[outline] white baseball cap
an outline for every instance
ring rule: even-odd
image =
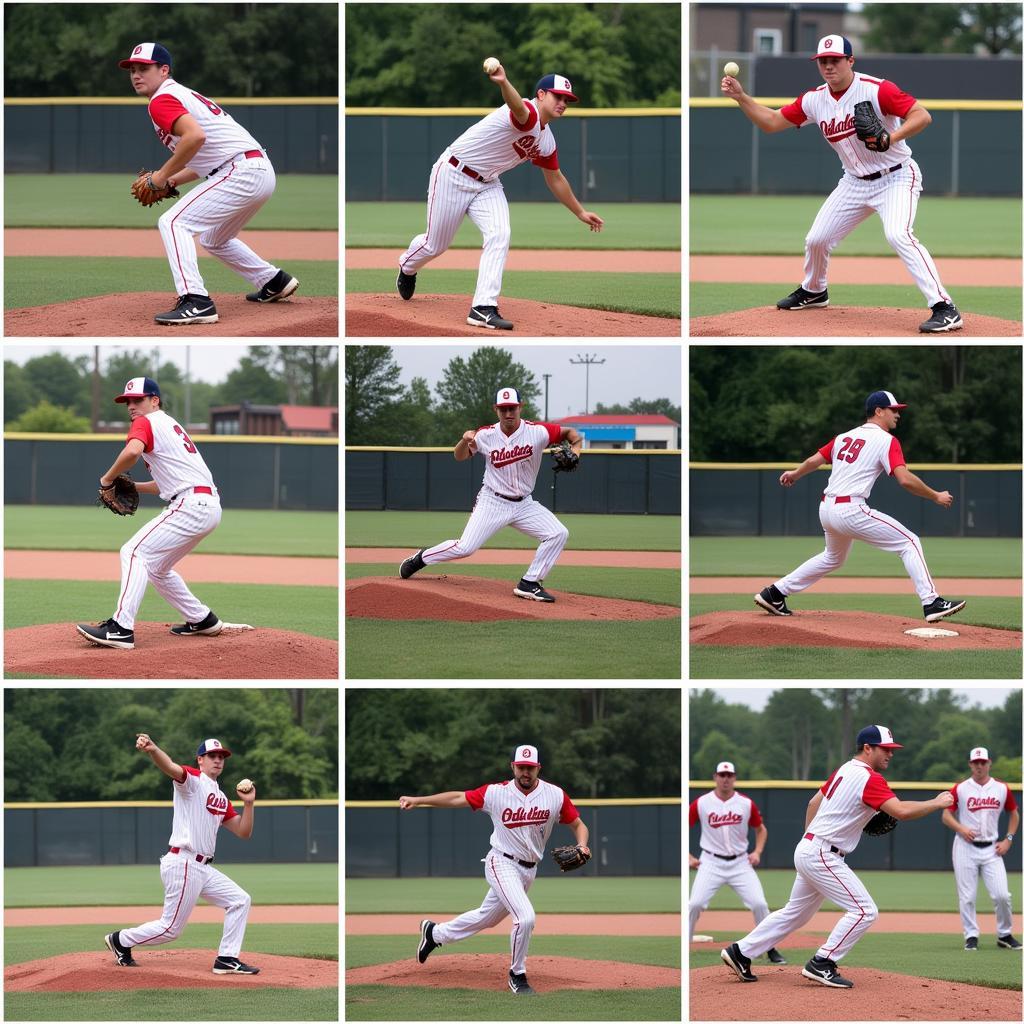
[[[716,768],[716,774],[727,772],[734,774],[737,772],[732,762],[724,761],[718,764]]]
[[[986,748],[982,747],[972,748],[969,758],[969,761],[981,760],[988,761],[990,760],[989,754]]]
[[[494,404],[497,406],[510,405],[522,405],[520,394],[516,388],[501,388],[497,391]]]
[[[536,747],[528,745],[520,745],[516,750],[513,760],[513,764],[522,764],[540,766],[539,753]]]

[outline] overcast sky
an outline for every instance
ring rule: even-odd
[[[556,344],[545,342],[537,345],[510,344],[502,337],[500,346],[531,372],[542,389],[538,399],[539,413],[544,413],[543,373],[551,373],[548,383],[548,415],[553,418],[582,413],[585,407],[587,367],[570,364],[570,360],[592,357],[606,362],[589,367],[589,406],[592,411],[598,402],[608,405],[619,403],[626,405],[634,398],[648,399],[666,398],[681,407],[681,351],[678,342],[660,346],[629,342],[622,344]],[[457,355],[468,359],[479,344],[438,346],[394,345],[395,360],[402,368],[401,382],[407,386],[415,376],[424,377],[436,398],[435,386],[448,362]],[[518,382],[508,381],[510,387]]]
[[[748,705],[754,711],[762,711],[770,696],[779,687],[751,688],[733,688],[726,685],[715,686],[716,694],[728,703]],[[1013,688],[971,687],[973,688],[951,688],[955,693],[967,697],[970,704],[989,708],[1002,706]],[[829,688],[825,686],[816,688]]]

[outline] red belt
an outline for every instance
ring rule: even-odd
[[[464,164],[460,168],[463,173],[477,181],[484,182],[485,178]],[[458,168],[460,161],[452,155],[449,159],[449,164]]]
[[[832,499],[836,504],[845,503],[849,503],[851,500],[851,496],[839,496]],[[823,492],[822,498],[822,502],[826,501],[826,496]]]
[[[200,863],[208,863],[212,862],[214,858],[212,856],[206,857],[196,854],[194,859]],[[181,848],[173,847],[168,846],[168,851],[173,854],[177,854],[181,852]]]
[[[193,489],[193,493],[200,494],[208,494],[212,496],[213,492],[212,488],[205,486],[195,486]]]
[[[845,855],[844,851],[841,850],[834,846],[829,846],[830,852],[831,852],[840,856],[840,857],[844,857]],[[809,832],[805,834],[804,838],[808,840],[813,840],[815,837],[813,833]]]
[[[263,156],[262,150],[253,150],[251,151],[247,151],[243,154],[245,158],[258,158]]]

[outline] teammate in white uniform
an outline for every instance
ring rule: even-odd
[[[245,297],[252,302],[274,302],[291,295],[299,285],[298,280],[259,256],[236,236],[275,191],[276,177],[271,160],[255,138],[216,102],[170,78],[172,56],[160,43],[137,44],[130,57],[119,62],[119,68],[128,69],[134,92],[149,99],[148,113],[161,143],[171,151],[171,156],[152,176],[154,185],[181,185],[206,176],[206,183],[191,190],[160,216],[158,224],[179,298],[174,310],[156,315],[155,322],[170,326],[217,323],[218,313],[199,272],[194,237],[198,235],[204,249],[259,289]]]
[[[756,603],[774,615],[791,615],[785,597],[804,590],[843,565],[855,538],[900,556],[921,601],[925,620],[933,623],[960,611],[967,601],[949,601],[939,596],[926,565],[919,537],[895,519],[868,507],[867,501],[875,481],[882,471],[892,476],[905,490],[948,509],[954,501],[949,491],[935,492],[907,468],[899,441],[889,433],[894,430],[906,405],[898,403],[890,391],[875,391],[865,400],[866,423],[836,436],[794,470],[781,473],[779,483],[788,488],[800,478],[826,464],[833,466],[819,509],[819,518],[826,537],[826,549],[753,597]]]
[[[446,792],[424,797],[401,796],[398,804],[403,811],[423,806],[482,809],[492,818],[494,829],[490,838],[491,849],[483,859],[484,874],[490,888],[480,907],[441,925],[428,919],[421,922],[421,940],[416,957],[422,965],[434,948],[466,939],[512,916],[510,990],[517,995],[535,995],[525,975],[527,951],[536,923],[536,913],[527,896],[555,823],[565,824],[574,832],[575,842],[589,857],[589,831],[569,797],[561,788],[539,779],[541,765],[537,748],[527,744],[517,747],[512,763],[514,780],[485,784],[474,790]]]
[[[218,785],[226,759],[232,753],[216,739],[206,739],[197,750],[198,769],[177,764],[145,734],[138,734],[135,748],[148,754],[155,765],[173,781],[173,820],[168,851],[160,860],[160,872],[165,891],[163,914],[159,919],[106,935],[104,940],[119,966],[138,967],[131,953],[134,947],[158,945],[174,941],[182,932],[199,898],[226,910],[224,927],[217,957],[211,970],[215,974],[259,974],[259,969],[239,961],[251,900],[250,895],[212,865],[218,829],[222,825],[241,839],[250,839],[254,824],[255,787],[240,796],[244,805],[240,816]]]
[[[689,925],[691,942],[697,921],[715,894],[723,885],[731,887],[754,916],[756,924],[770,913],[761,884],[754,870],[758,866],[767,839],[768,831],[753,800],[744,794],[735,792],[735,768],[732,762],[724,761],[717,765],[715,773],[715,789],[695,799],[690,805],[689,820],[691,829],[699,820],[701,857],[689,856],[689,867],[697,870],[689,900]],[[774,947],[765,954],[775,965],[787,962]],[[756,838],[754,851],[748,853],[747,830],[754,828]]]
[[[989,776],[991,761],[986,747],[978,747],[971,750],[969,757],[971,777],[952,787],[953,805],[942,813],[942,822],[957,834],[953,842],[952,860],[965,939],[964,951],[977,951],[979,930],[976,913],[976,903],[979,874],[984,883],[995,908],[997,932],[996,945],[1001,948],[1020,949],[1022,945],[1013,935],[1011,895],[1003,859],[1010,850],[1020,819],[1017,803],[1007,784]],[[1005,810],[1009,815],[1008,831],[1002,840],[997,839],[999,815]]]
[[[444,541],[434,547],[421,549],[401,563],[400,576],[407,579],[425,566],[468,557],[503,527],[510,526],[541,541],[531,565],[513,591],[516,596],[541,602],[554,602],[555,598],[542,587],[543,581],[554,565],[568,538],[568,530],[551,511],[532,497],[545,448],[567,439],[578,455],[583,439],[575,429],[521,419],[521,397],[515,388],[499,388],[494,407],[499,417],[498,423],[466,431],[454,450],[455,460],[464,461],[479,451],[487,461],[482,485],[461,539]]]
[[[805,241],[805,275],[801,287],[777,303],[778,309],[793,310],[828,306],[828,266],[831,251],[856,227],[875,211],[882,219],[886,240],[904,263],[933,313],[919,328],[922,332],[944,332],[962,328],[963,319],[943,286],[932,257],[912,232],[923,184],[921,171],[905,141],[931,124],[931,115],[918,101],[891,82],[855,72],[851,44],[844,36],[830,35],[820,39],[815,58],[824,83],[777,111],[755,102],[732,76],[722,78],[721,92],[736,101],[748,119],[767,134],[815,122],[845,169],[842,179],[820,209]],[[854,130],[854,106],[861,101],[870,101],[889,134],[890,146],[886,152],[869,151]]]
[[[538,80],[534,100],[524,100],[507,78],[501,65],[489,78],[500,87],[505,104],[465,131],[445,149],[434,165],[429,178],[426,232],[416,236],[399,260],[398,293],[407,300],[413,297],[418,269],[447,250],[464,218],[468,216],[483,234],[483,247],[476,288],[466,323],[480,328],[512,330],[514,324],[502,318],[497,307],[511,236],[508,205],[499,175],[529,160],[543,170],[546,185],[555,197],[593,231],[600,231],[604,222],[598,215],[583,209],[558,165],[556,144],[549,124],[563,115],[567,102],[578,102],[568,78],[553,73]]]
[[[129,470],[140,456],[154,479],[135,483],[139,493],[158,495],[169,504],[161,514],[138,530],[120,549],[121,587],[113,616],[97,626],[77,625],[78,632],[97,645],[123,649],[134,648],[134,623],[148,582],[186,618],[185,623],[171,628],[172,633],[179,636],[218,635],[224,627],[213,611],[194,596],[173,566],[216,528],[221,519],[220,497],[209,470],[196,446],[179,423],[162,410],[162,400],[157,383],[148,377],[136,377],[126,383],[125,390],[114,402],[127,404],[132,422],[125,446],[109,470],[100,479],[101,486],[109,486],[118,475]]]
[[[828,987],[851,988],[854,983],[838,974],[837,965],[878,917],[878,909],[865,887],[844,859],[859,843],[864,825],[880,810],[900,821],[913,820],[952,805],[953,797],[947,790],[929,801],[904,801],[895,796],[882,775],[900,745],[894,742],[892,733],[886,726],[874,725],[863,728],[857,736],[857,754],[831,774],[808,804],[805,819],[806,833],[795,848],[794,863],[797,874],[787,905],[764,918],[750,933],[722,951],[721,957],[743,981],[757,981],[750,969],[750,960],[776,945],[781,939],[807,924],[827,897],[846,912],[802,971],[802,975]]]

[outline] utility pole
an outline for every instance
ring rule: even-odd
[[[597,360],[596,355],[578,356],[576,360],[570,358],[570,363],[574,365],[583,365],[586,367],[585,400],[585,415],[589,413],[589,369],[591,365],[599,365],[605,363],[605,359]]]
[[[548,423],[548,382],[551,375],[550,373],[543,374],[544,386],[544,421]]]

